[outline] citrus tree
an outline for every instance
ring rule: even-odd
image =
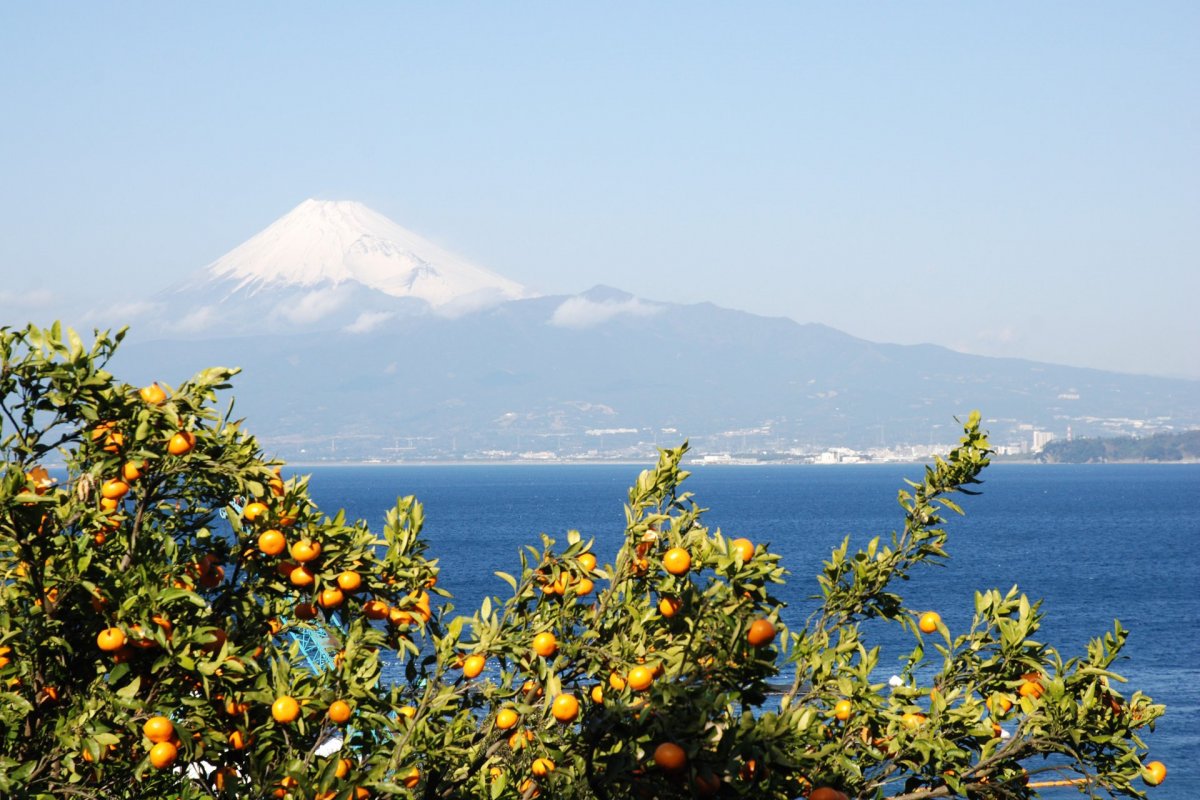
[[[844,541],[818,575],[820,609],[801,626],[788,628],[776,592],[787,574],[767,546],[709,529],[683,482],[685,447],[665,450],[630,490],[624,540],[612,564],[600,564],[592,542],[575,532],[525,548],[504,597],[489,598],[470,617],[453,614],[421,536],[423,509],[413,498],[400,498],[380,530],[317,509],[302,479],[285,480],[231,413],[215,406],[234,371],[210,368],[177,387],[123,385],[104,369],[122,335],[98,334],[89,346],[69,330],[0,330],[0,795],[31,797],[270,797],[339,800],[377,796],[441,798],[807,797],[811,800],[1035,797],[1048,784],[1071,784],[1094,796],[1137,794],[1166,775],[1138,737],[1164,710],[1140,693],[1121,694],[1111,667],[1126,638],[1119,625],[1072,659],[1035,640],[1042,612],[1019,593],[979,592],[970,628],[950,632],[935,611],[908,608],[892,587],[920,564],[945,560],[943,514],[960,512],[954,496],[971,493],[990,451],[976,414],[965,423],[962,443],[900,494],[903,528],[854,552]],[[887,620],[911,634],[914,646],[894,680],[879,682],[879,649],[868,646],[864,622]]]

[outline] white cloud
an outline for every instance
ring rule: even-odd
[[[165,307],[162,303],[146,300],[144,301],[133,301],[126,303],[121,303],[104,308],[102,312],[106,317],[126,320],[163,312]]]
[[[343,305],[345,297],[334,288],[311,291],[302,296],[298,302],[292,303],[276,308],[275,313],[294,323],[302,324],[316,321],[336,311]]]
[[[0,291],[0,307],[13,312],[22,312],[26,310],[39,310],[51,307],[59,300],[52,291],[44,289],[34,289],[27,291]]]
[[[584,328],[598,325],[620,315],[641,316],[651,316],[662,311],[662,307],[633,298],[621,301],[610,301],[597,302],[577,296],[569,298],[556,308],[550,320],[550,324],[560,327],[573,328]]]
[[[216,306],[206,305],[198,308],[181,319],[172,326],[176,331],[184,333],[193,333],[202,331],[212,326],[216,319]]]
[[[357,318],[349,325],[344,328],[346,332],[354,334],[366,333],[374,329],[388,319],[395,315],[391,312],[381,311],[366,311],[359,314]]]

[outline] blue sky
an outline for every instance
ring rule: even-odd
[[[0,8],[0,159],[0,322],[78,315],[80,309],[144,297],[214,260],[308,197],[358,200],[483,265],[546,293],[578,292],[601,282],[656,300],[700,301],[827,324],[877,342],[935,342],[965,351],[1200,379],[1200,47],[1200,5],[1192,3],[604,3],[257,3],[155,4],[6,4]]]

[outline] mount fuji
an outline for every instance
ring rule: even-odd
[[[397,316],[428,313],[453,317],[512,300],[536,296],[529,289],[471,262],[408,230],[358,202],[308,199],[266,228],[181,283],[156,295],[147,305],[140,326],[160,335],[195,336],[338,330],[365,334]]]
[[[132,326],[113,366],[129,381],[178,383],[203,367],[220,364],[245,368],[235,383],[239,413],[276,453],[290,459],[452,459],[551,453],[560,458],[647,457],[656,442],[675,443],[684,437],[710,452],[795,453],[816,446],[870,447],[932,443],[953,430],[953,418],[980,407],[997,444],[1029,445],[1035,431],[1060,436],[1200,428],[1200,383],[963,354],[932,345],[904,346],[868,342],[825,326],[759,316],[712,305],[654,302],[603,285],[574,295],[542,296],[425,240],[359,203],[308,200],[258,234],[180,283],[141,303],[149,312],[111,322]]]

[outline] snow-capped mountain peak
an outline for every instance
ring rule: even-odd
[[[308,200],[204,269],[205,279],[225,283],[231,292],[256,293],[264,288],[336,286],[350,281],[395,297],[411,297],[426,301],[433,307],[474,306],[535,295],[523,286],[455,255],[357,202]]]

